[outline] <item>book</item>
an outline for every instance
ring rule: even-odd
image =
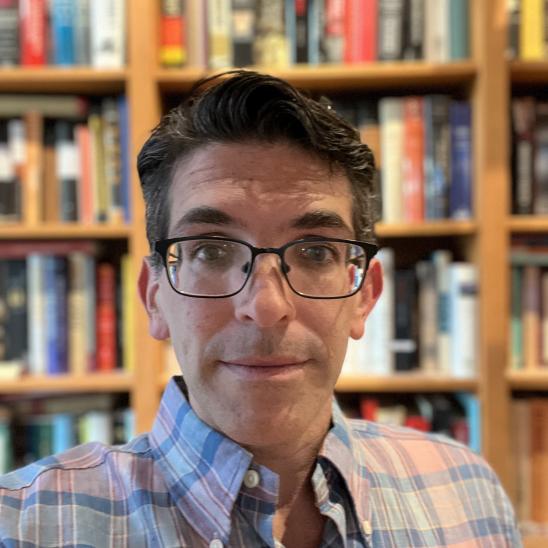
[[[423,58],[424,36],[424,0],[407,0],[404,4],[403,33],[403,50],[402,57],[406,60],[420,60]]]
[[[120,173],[120,198],[123,211],[123,219],[125,223],[130,223],[132,219],[131,180],[131,164],[130,128],[129,111],[126,97],[122,95],[117,99],[119,127]]]
[[[28,315],[29,359],[29,372],[34,375],[45,375],[47,371],[47,358],[48,354],[47,347],[46,330],[47,320],[45,304],[45,268],[46,256],[39,253],[30,253],[27,259]]]
[[[58,65],[70,66],[76,64],[75,35],[75,27],[76,9],[77,3],[72,0],[50,0],[49,8],[50,14],[49,20],[50,28],[50,37],[52,44],[52,58],[53,64]]]
[[[125,0],[94,0],[89,2],[90,14],[90,54],[92,66],[96,68],[106,68],[111,69],[122,68],[125,63],[125,43],[126,39],[125,26]]]
[[[101,103],[102,133],[103,163],[103,168],[105,180],[105,201],[106,221],[121,224],[124,216],[123,205],[121,170],[120,123],[119,115],[120,113],[116,99],[112,98],[104,98]]]
[[[520,39],[520,57],[525,60],[541,60],[544,55],[544,0],[521,0],[521,10],[520,14],[521,18]]]
[[[403,123],[403,99],[394,97],[382,98],[379,102],[379,116],[381,139],[381,158],[382,220],[387,223],[400,221],[403,217],[402,210],[402,167],[404,134]]]
[[[97,265],[96,281],[97,285],[96,296],[96,369],[99,371],[111,371],[117,367],[117,353],[116,343],[117,339],[116,318],[116,274],[114,267],[111,263],[101,263]]]
[[[43,196],[43,200],[41,218],[46,222],[59,222],[61,217],[61,196],[60,198],[61,187],[58,177],[56,146],[55,123],[46,123],[43,129],[42,168],[42,184],[41,193]]]
[[[159,49],[160,63],[165,67],[181,67],[185,64],[187,59],[186,42],[186,20],[183,0],[161,0],[160,23],[160,45]]]
[[[10,66],[19,64],[20,51],[19,46],[19,17],[17,0],[0,0],[0,66]]]
[[[529,521],[531,518],[531,492],[533,487],[531,483],[531,411],[530,400],[520,398],[511,400],[511,410],[510,414],[512,437],[514,441],[512,445],[514,461],[516,500],[515,506],[517,517],[520,522]]]
[[[531,518],[534,522],[543,523],[548,522],[548,400],[544,398],[532,398],[530,402],[531,440],[531,445],[530,456],[531,462],[530,466],[531,497]]]
[[[507,44],[507,57],[511,59],[517,59],[520,55],[520,38],[521,16],[521,0],[506,0],[507,8],[507,37],[508,35]]]
[[[449,317],[451,350],[450,363],[451,376],[463,378],[473,378],[478,374],[477,361],[478,342],[477,333],[479,324],[478,319],[477,301],[478,297],[478,273],[475,265],[471,263],[454,262],[449,265],[448,274]]]
[[[75,5],[74,22],[74,40],[75,64],[83,66],[91,64],[91,57],[90,14],[90,0],[78,0]]]
[[[534,189],[534,132],[536,115],[535,100],[531,96],[512,99],[513,145],[513,212],[519,214],[529,214],[533,212]]]
[[[436,274],[433,262],[424,260],[416,263],[416,272],[418,287],[418,310],[417,315],[420,320],[418,328],[419,350],[419,367],[421,371],[427,374],[437,371],[437,360],[438,356],[437,345],[437,328],[438,324],[437,313]]]
[[[26,151],[27,153],[24,174],[22,200],[22,214],[24,222],[28,224],[38,224],[41,220],[41,198],[42,162],[43,149],[42,145],[43,131],[43,116],[39,113],[35,111],[29,111],[24,118],[27,138]]]
[[[452,258],[451,252],[446,250],[436,250],[432,255],[432,261],[434,265],[437,294],[437,348],[438,354],[437,358],[438,372],[448,375],[451,375],[451,345],[449,293],[450,289],[449,268]]]
[[[424,59],[428,61],[441,63],[446,62],[449,58],[449,23],[449,13],[448,4],[449,0],[425,0],[424,41]]]
[[[18,200],[19,184],[16,174],[16,168],[10,151],[8,139],[8,128],[7,121],[0,119],[0,223],[5,222],[13,222],[18,220]]]
[[[207,6],[208,66],[212,69],[218,69],[228,67],[232,65],[231,26],[232,25],[230,0],[207,0]]]
[[[518,370],[523,368],[523,333],[522,310],[522,301],[523,293],[522,284],[523,272],[522,268],[516,266],[512,266],[511,273],[511,310],[510,327],[511,331],[510,340],[510,356],[511,368]]]
[[[290,59],[290,49],[285,27],[285,4],[283,0],[260,0],[256,2],[255,37],[253,49],[254,64],[273,68],[288,67]],[[309,12],[308,19],[309,28],[308,39],[308,63],[318,62],[313,57],[313,52],[309,49],[315,38],[310,36],[310,29],[314,28],[311,20],[312,12]],[[319,8],[319,3],[308,3],[308,10]]]
[[[344,61],[345,39],[345,0],[326,0],[325,3],[323,43],[322,49],[325,55],[325,62],[332,63],[341,63]],[[364,28],[364,34],[368,33]]]
[[[324,23],[325,7],[323,2],[318,2],[310,1],[308,4],[308,16],[307,20],[308,24],[308,30],[307,34],[308,42],[308,65],[316,65],[325,61],[325,53],[323,49],[325,42],[321,39],[324,35],[325,31]],[[279,66],[284,66],[283,64]]]
[[[405,221],[418,222],[424,220],[424,135],[423,98],[410,96],[403,99],[403,170],[402,193],[402,216]]]
[[[308,63],[309,58],[308,49],[308,4],[310,0],[286,0],[286,25],[291,51],[291,59],[292,63]]]
[[[472,172],[472,145],[471,112],[470,104],[466,101],[452,101],[449,107],[449,121],[451,136],[451,176],[449,200],[449,216],[454,219],[470,219],[472,215],[472,191],[473,187]]]
[[[10,427],[10,413],[8,409],[2,406],[0,409],[0,475],[8,473],[12,468],[12,445]]]
[[[255,37],[255,3],[251,0],[232,0],[231,14],[232,24],[231,22],[232,53],[233,65],[237,67],[243,67],[253,64],[253,45]]]
[[[534,136],[534,147],[533,180],[534,184],[533,197],[534,195],[533,210],[533,214],[543,215],[548,214],[548,101],[537,101],[536,106]]]
[[[522,288],[523,294],[522,299],[523,307],[522,311],[523,337],[523,345],[524,367],[529,370],[534,370],[539,366],[540,360],[540,300],[540,279],[541,271],[539,266],[529,265],[523,266],[523,284]]]
[[[78,202],[79,222],[83,224],[92,224],[95,220],[94,190],[92,184],[92,165],[91,152],[90,131],[88,125],[83,123],[76,125],[74,130],[76,145],[78,149],[77,155],[79,163],[80,185],[78,193]]]
[[[78,148],[74,138],[74,129],[72,124],[65,120],[56,120],[54,124],[55,144],[55,171],[58,188],[58,194],[60,202],[59,211],[60,217],[58,219],[64,222],[75,222],[79,220],[79,205],[80,177],[78,152]]]
[[[135,329],[135,305],[136,281],[132,262],[133,260],[132,256],[128,254],[124,254],[121,259],[121,263],[120,268],[121,272],[122,300],[121,306],[122,326],[122,369],[126,372],[133,372],[136,360],[136,355],[135,350],[136,346]]]
[[[448,60],[454,60],[465,59],[469,57],[469,0],[449,0],[447,29],[449,30],[449,45]]]
[[[15,176],[17,181],[16,192],[16,217],[19,222],[22,218],[22,197],[27,153],[26,138],[26,130],[24,121],[20,118],[12,118],[7,121],[8,143],[9,154],[15,171]]]
[[[19,0],[20,34],[20,55],[21,65],[26,66],[41,66],[46,64],[47,60],[47,45],[46,28],[47,6],[47,0]]]
[[[396,270],[394,273],[394,320],[395,324],[394,331],[394,339],[392,344],[392,348],[395,354],[395,371],[398,372],[416,369],[418,364],[417,359],[417,328],[416,307],[417,309],[416,280],[414,270],[407,269],[403,270]]]
[[[403,31],[404,4],[403,0],[378,0],[378,47],[377,58],[381,61],[392,61],[402,59],[403,47],[402,41]]]
[[[70,95],[54,95],[34,94],[30,95],[4,94],[0,94],[0,117],[23,117],[30,112],[35,112],[49,118],[57,118],[80,119],[87,114],[88,106],[88,100],[82,97]]]
[[[203,68],[208,66],[209,46],[208,42],[207,21],[207,2],[197,2],[191,1],[186,3],[187,35],[187,40],[188,58],[187,65],[190,67],[199,67]]]

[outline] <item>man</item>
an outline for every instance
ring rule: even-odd
[[[480,458],[453,441],[403,429],[344,419],[332,395],[341,369],[349,337],[361,338],[366,318],[382,291],[382,275],[373,244],[373,159],[369,148],[359,142],[358,134],[325,105],[309,99],[281,80],[250,72],[238,71],[204,82],[189,101],[166,116],[142,148],[138,164],[146,206],[147,234],[153,250],[140,271],[139,291],[150,318],[150,334],[157,339],[171,338],[183,376],[168,383],[153,430],[123,447],[85,445],[3,477],[0,481],[0,538],[5,546],[81,546],[300,547],[520,546],[512,509],[494,473]]]

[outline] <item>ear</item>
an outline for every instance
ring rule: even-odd
[[[369,265],[364,283],[360,291],[356,296],[359,300],[355,310],[354,310],[350,328],[350,336],[354,339],[359,339],[363,336],[364,330],[364,323],[382,293],[383,281],[382,264],[374,258]]]
[[[161,340],[167,339],[170,335],[168,326],[159,303],[160,276],[151,264],[149,257],[145,257],[143,260],[138,280],[138,292],[141,300],[147,312],[149,319],[149,334],[156,339]]]

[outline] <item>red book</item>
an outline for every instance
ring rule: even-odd
[[[96,366],[98,371],[110,371],[116,368],[117,362],[117,345],[116,340],[117,336],[116,323],[116,274],[114,266],[109,263],[100,263],[97,267],[97,294],[96,298],[97,302],[96,315]]]
[[[418,430],[422,432],[429,432],[431,429],[431,425],[427,419],[419,415],[408,415],[405,421],[404,426]]]
[[[403,114],[404,134],[402,200],[403,217],[407,221],[424,221],[424,136],[423,97],[404,97]]]
[[[160,28],[160,61],[163,67],[181,67],[186,61],[187,54],[186,49],[186,23],[182,0],[162,0],[161,5]]]
[[[85,124],[78,124],[75,129],[75,135],[78,147],[80,167],[80,178],[81,186],[79,194],[79,219],[82,224],[92,224],[94,221],[94,205],[93,201],[94,197],[93,184],[91,154],[91,145],[89,127]]]
[[[24,66],[34,66],[45,65],[47,61],[47,31],[46,26],[47,4],[47,0],[20,0],[19,4],[20,26],[20,41],[21,63]]]
[[[379,405],[378,399],[367,397],[362,397],[360,400],[360,414],[362,419],[370,421],[377,421],[377,412]]]
[[[345,9],[345,40],[344,61],[347,63],[370,62],[377,60],[377,0],[346,0]]]

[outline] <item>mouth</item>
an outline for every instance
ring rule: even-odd
[[[219,362],[219,365],[239,377],[248,380],[259,380],[273,377],[286,378],[297,374],[303,370],[309,361],[294,357],[280,357],[258,358],[252,357]]]

